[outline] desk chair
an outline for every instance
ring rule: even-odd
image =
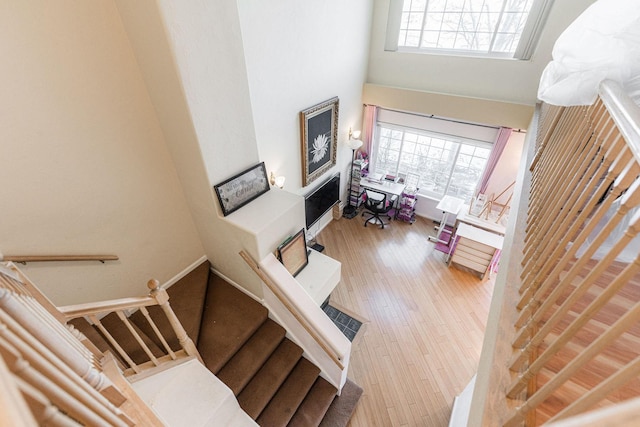
[[[381,215],[385,215],[390,219],[389,211],[393,208],[393,200],[387,200],[387,194],[374,191],[373,190],[365,189],[365,193],[366,199],[364,205],[365,210],[362,215],[369,214],[369,218],[365,220],[364,226],[366,227],[369,222],[379,223],[382,229],[387,224],[382,220]]]

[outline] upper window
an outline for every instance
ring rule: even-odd
[[[552,0],[392,0],[387,31],[387,50],[411,50],[528,59],[536,42]],[[389,43],[395,35],[398,41]]]

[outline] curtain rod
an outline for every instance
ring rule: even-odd
[[[422,117],[445,121],[462,124],[475,126],[488,128],[493,129],[500,129],[500,126],[494,126],[483,124],[474,123],[442,117],[436,116],[432,114],[423,114],[388,108],[382,107],[376,105],[368,104],[363,104],[366,106],[375,106],[379,108],[384,110],[396,112]],[[522,133],[527,133],[521,129],[512,129],[512,131]]]

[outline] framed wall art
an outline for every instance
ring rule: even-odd
[[[270,187],[264,162],[259,163],[259,164],[247,169],[240,173],[214,186],[219,201],[224,215],[226,216],[250,202],[266,192],[269,191]]]
[[[283,242],[277,249],[278,258],[287,270],[295,277],[308,263],[308,254],[306,244],[305,230],[304,228]]]
[[[302,178],[303,186],[306,186],[321,176],[336,164],[337,134],[338,124],[339,100],[337,96],[300,112],[300,116],[302,147]]]

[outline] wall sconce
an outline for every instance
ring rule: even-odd
[[[275,186],[281,189],[283,188],[285,181],[286,178],[283,176],[277,176],[272,172],[271,171],[269,181],[272,186]]]
[[[349,128],[348,139],[348,141],[355,140],[360,140],[361,131],[358,130],[354,131],[353,132],[351,128]],[[362,145],[362,141],[361,144],[359,145]],[[358,146],[356,149],[359,148]],[[349,144],[349,142],[346,143]]]

